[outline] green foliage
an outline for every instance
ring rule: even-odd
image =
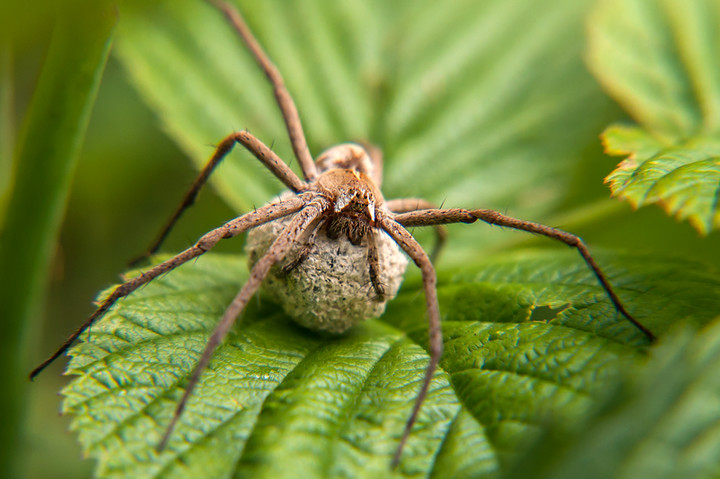
[[[122,300],[90,333],[90,339],[74,348],[68,372],[78,376],[65,391],[64,412],[74,415],[73,425],[89,455],[98,459],[101,477],[224,477],[230,474],[255,477],[293,477],[300,466],[305,477],[366,477],[389,474],[389,464],[427,364],[427,329],[419,279],[411,280],[381,319],[371,321],[338,338],[322,338],[295,325],[265,298],[245,313],[206,371],[166,451],[158,455],[153,449],[171,416],[185,383],[220,315],[247,276],[243,257],[208,254]],[[544,421],[555,419],[563,431],[584,415],[595,396],[611,384],[619,370],[642,363],[643,336],[617,314],[581,260],[570,252],[524,251],[470,268],[442,274],[439,287],[446,352],[397,474],[420,477],[433,470],[442,475],[441,463],[487,476],[511,462]],[[701,268],[680,270],[681,263],[634,256],[602,255],[600,259],[624,298],[642,297],[643,308],[635,308],[638,319],[657,331],[684,317],[702,325],[720,305],[720,276]],[[684,303],[669,301],[666,294],[681,284],[693,286]],[[713,299],[699,304],[694,295]],[[666,280],[663,271],[674,271]]]
[[[164,453],[154,451],[211,331],[248,274],[243,257],[211,253],[158,279],[120,302],[74,347],[68,373],[76,376],[64,392],[64,407],[87,454],[96,460],[98,477],[371,477],[491,477],[510,472],[548,423],[563,441],[603,441],[617,423],[593,416],[598,400],[614,392],[619,379],[631,382],[645,373],[647,339],[616,312],[581,259],[572,251],[513,249],[507,232],[476,224],[452,228],[451,241],[438,270],[445,353],[398,470],[388,468],[427,364],[427,324],[419,274],[412,273],[386,313],[337,338],[321,337],[294,325],[267,296],[249,306],[207,369]],[[488,206],[534,221],[551,217],[603,127],[616,118],[614,108],[584,67],[581,56],[589,1],[549,0],[539,10],[517,2],[467,0],[387,2],[379,0],[335,2],[242,1],[246,19],[284,75],[299,108],[312,153],[344,140],[370,141],[384,149],[386,165],[384,191],[387,197],[421,196],[446,206]],[[221,16],[203,2],[180,1],[126,6],[118,32],[118,55],[129,75],[168,133],[198,166],[204,163],[218,141],[233,130],[247,127],[289,161],[292,152],[266,80]],[[677,323],[700,328],[717,316],[720,304],[720,275],[709,267],[685,259],[612,251],[597,256],[630,312],[660,336]],[[637,116],[645,129],[611,129],[605,137],[612,150],[635,153],[637,159],[685,157],[699,160],[698,141],[711,158],[716,144],[710,113],[697,125],[683,116],[684,96],[673,94],[667,117]],[[243,151],[228,158],[212,181],[222,197],[240,213],[270,198],[281,185]],[[712,180],[690,174],[659,188],[650,173],[643,185],[615,174],[631,196],[655,189],[664,202],[681,205],[672,211],[710,229],[713,225]],[[612,396],[632,424],[633,393]],[[604,1],[591,20],[605,26],[613,20]],[[653,432],[641,424],[629,428],[634,437],[654,441]],[[552,465],[571,463],[562,451],[544,458]],[[698,456],[704,470],[715,469],[717,460],[711,455]],[[639,397],[652,397],[652,379],[638,385]],[[659,417],[675,403],[659,401],[651,413]],[[650,471],[655,451],[643,457],[640,472]],[[671,382],[672,395],[682,394],[685,383]],[[706,450],[717,448],[720,440],[709,434]],[[705,97],[712,98],[713,82],[706,82]],[[625,69],[612,73],[622,82]],[[577,427],[596,423],[586,433]],[[646,14],[633,17],[642,26]]]
[[[626,199],[635,207],[658,202],[670,214],[674,214],[680,219],[688,219],[697,230],[705,234],[720,226],[720,210],[717,199],[720,194],[720,138],[694,138],[685,143],[666,146],[638,128],[615,126],[606,130],[603,136],[607,152],[616,155],[630,155],[606,180],[616,196]]]
[[[590,19],[590,34],[589,65],[606,88],[641,125],[642,129],[622,127],[609,128],[603,135],[610,154],[630,156],[607,178],[614,195],[627,200],[636,207],[657,202],[669,213],[688,220],[703,235],[720,226],[720,214],[717,198],[720,193],[720,35],[720,3],[716,0],[700,0],[689,2],[681,0],[603,0]]]
[[[588,479],[649,477],[662,478],[703,478],[716,477],[719,469],[717,458],[720,453],[720,385],[716,373],[720,365],[720,322],[715,320],[696,335],[690,330],[677,329],[653,353],[651,359],[643,370],[622,382],[619,388],[588,420],[579,422],[570,435],[547,434],[509,477],[518,478],[572,478],[583,477]]]
[[[346,141],[368,141],[381,147],[385,157],[384,193],[388,198],[420,196],[447,207],[476,205],[511,208],[515,215],[540,219],[562,196],[569,178],[568,171],[589,143],[596,143],[597,132],[610,121],[608,101],[584,66],[581,56],[584,17],[589,1],[553,0],[540,12],[515,2],[460,0],[453,2],[394,2],[392,6],[381,0],[344,2],[304,1],[241,2],[248,23],[277,65],[297,103],[311,150],[316,156],[322,149]],[[247,128],[291,163],[292,151],[267,80],[222,16],[202,2],[165,2],[124,18],[119,29],[117,52],[144,98],[156,110],[165,129],[198,166],[205,164],[213,146],[234,129]],[[238,211],[245,211],[279,191],[281,185],[245,151],[227,158],[214,182],[221,194]],[[444,258],[454,260],[473,253],[479,245],[506,241],[505,235],[481,234],[459,229],[453,232],[454,246]]]

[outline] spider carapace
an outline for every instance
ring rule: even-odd
[[[342,144],[328,150],[315,161],[321,171],[314,186],[331,201],[334,215],[328,222],[326,228],[328,237],[336,239],[343,234],[354,245],[360,245],[370,227],[376,227],[376,208],[384,207],[384,200],[380,191],[372,179],[374,169],[369,156],[360,146],[352,144]]]

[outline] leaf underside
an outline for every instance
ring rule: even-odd
[[[64,391],[63,412],[74,415],[72,425],[89,455],[97,459],[99,477],[294,477],[300,467],[305,477],[355,477],[388,476],[390,460],[418,390],[428,360],[426,318],[419,277],[411,277],[381,319],[368,321],[342,337],[324,338],[295,325],[265,297],[250,307],[215,356],[193,395],[166,451],[160,454],[154,450],[213,327],[247,275],[242,257],[209,254],[151,283],[122,301],[73,350],[68,372],[77,376]],[[551,418],[566,428],[583,414],[619,370],[642,361],[643,335],[616,313],[581,260],[569,252],[525,251],[441,276],[439,288],[445,346],[444,356],[396,474],[409,477],[425,477],[429,471],[488,478],[502,470]],[[709,320],[707,309],[720,307],[720,278],[699,267],[689,273],[683,261],[659,263],[633,256],[600,256],[620,295],[631,305],[643,298],[636,317],[658,333],[677,320],[701,324]],[[681,285],[687,289],[684,303],[668,296]]]
[[[628,156],[607,179],[614,195],[629,202],[636,207],[654,203],[661,205],[668,213],[689,221],[702,234],[707,234],[720,226],[720,86],[720,0],[700,0],[689,2],[681,0],[603,0],[590,18],[588,64],[609,93],[619,101],[633,118],[639,122],[640,127],[615,126],[608,129],[603,136],[609,154]]]

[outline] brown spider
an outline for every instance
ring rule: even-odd
[[[285,222],[264,253],[259,253],[248,280],[228,307],[206,345],[158,448],[164,448],[204,369],[242,311],[276,264],[300,248],[296,256],[281,269],[286,273],[293,270],[306,260],[316,239],[344,242],[349,241],[353,248],[365,248],[367,261],[355,266],[366,270],[377,301],[383,305],[397,290],[405,265],[392,277],[399,276],[389,292],[382,277],[380,253],[385,251],[378,238],[386,234],[421,268],[429,323],[429,361],[422,384],[393,459],[393,465],[397,465],[442,354],[443,346],[436,286],[436,276],[432,261],[406,228],[418,226],[435,226],[438,239],[433,257],[444,240],[442,225],[453,223],[472,223],[479,220],[492,224],[535,233],[557,240],[577,249],[618,311],[651,340],[655,336],[628,313],[583,242],[578,236],[550,227],[509,217],[492,210],[438,209],[425,200],[410,198],[385,201],[379,189],[382,177],[382,159],[377,149],[353,144],[342,144],[329,149],[314,161],[309,151],[296,107],[279,73],[235,9],[221,0],[209,0],[225,15],[247,46],[273,86],[275,97],[282,113],[293,149],[305,179],[301,180],[272,150],[247,131],[233,133],[222,141],[186,195],[181,204],[143,258],[156,252],[171,229],[186,208],[190,206],[214,169],[232,149],[235,143],[241,143],[295,194],[245,214],[203,235],[193,246],[118,286],[56,352],[31,372],[31,379],[67,350],[76,339],[120,299],[157,277],[210,250],[222,239],[230,238],[262,225],[285,218]],[[358,320],[367,319],[366,315],[338,326],[300,322],[314,329],[342,332]]]

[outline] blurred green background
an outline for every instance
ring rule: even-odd
[[[99,290],[117,281],[131,258],[144,251],[194,178],[195,171],[189,162],[160,129],[152,113],[142,102],[128,82],[119,64],[111,54],[97,97],[76,171],[64,221],[54,253],[45,304],[38,322],[40,330],[30,332],[32,348],[28,353],[29,363],[18,362],[3,367],[22,367],[24,377],[31,368],[56,348],[93,310],[92,301]],[[21,478],[67,478],[90,477],[93,465],[91,461],[84,461],[77,440],[68,429],[69,419],[59,415],[60,399],[58,392],[67,381],[61,376],[65,360],[59,360],[29,386],[26,404],[24,434],[19,438]],[[3,96],[9,93],[10,127],[16,134],[20,129],[48,49],[54,21],[49,1],[44,7],[45,14],[35,14],[19,7],[13,16],[19,23],[12,39],[2,45],[3,70],[13,82],[3,88]],[[167,243],[168,250],[182,249],[203,232],[236,215],[209,189],[202,194],[200,207],[189,212]],[[9,177],[10,159],[4,143],[0,168],[1,187]],[[242,242],[220,245],[220,249],[242,251]],[[5,287],[12,279],[3,275],[0,280]],[[3,323],[13,318],[1,317]]]
[[[64,221],[55,249],[45,302],[27,356],[31,364],[41,360],[68,336],[93,309],[91,302],[97,292],[116,281],[130,259],[144,250],[176,205],[196,174],[190,162],[161,129],[154,114],[143,102],[130,84],[122,67],[111,53],[98,94],[75,175]],[[701,259],[720,266],[719,236],[717,232],[702,240],[687,223],[676,223],[657,208],[647,208],[634,213],[627,205],[607,199],[609,193],[601,181],[612,169],[617,160],[603,155],[599,141],[591,145],[573,174],[574,180],[552,219],[553,224],[580,234],[594,248],[616,248],[633,251],[658,251]],[[58,415],[60,400],[57,393],[67,381],[61,376],[65,361],[59,360],[29,387],[26,404],[24,432],[18,440],[22,478],[74,478],[91,476],[92,462],[82,461],[80,448],[68,427],[69,420]],[[54,20],[48,1],[32,11],[13,3],[2,17],[3,38],[1,54],[4,83],[1,98],[6,112],[2,132],[19,131],[45,58]],[[202,194],[198,203],[182,220],[166,244],[166,251],[181,250],[206,231],[236,215],[209,189]],[[9,175],[12,146],[5,138],[0,153],[0,188],[5,188]],[[220,245],[220,251],[242,251],[242,240]],[[32,365],[19,362],[1,366],[29,369]],[[515,235],[514,240],[521,242],[539,241]],[[613,107],[618,120],[625,116],[618,107]],[[13,279],[3,274],[0,280],[5,285]],[[77,4],[69,3],[66,8],[80,8]],[[2,317],[3,323],[14,318]],[[208,156],[213,146],[207,145]],[[257,198],[259,204],[267,198]]]

